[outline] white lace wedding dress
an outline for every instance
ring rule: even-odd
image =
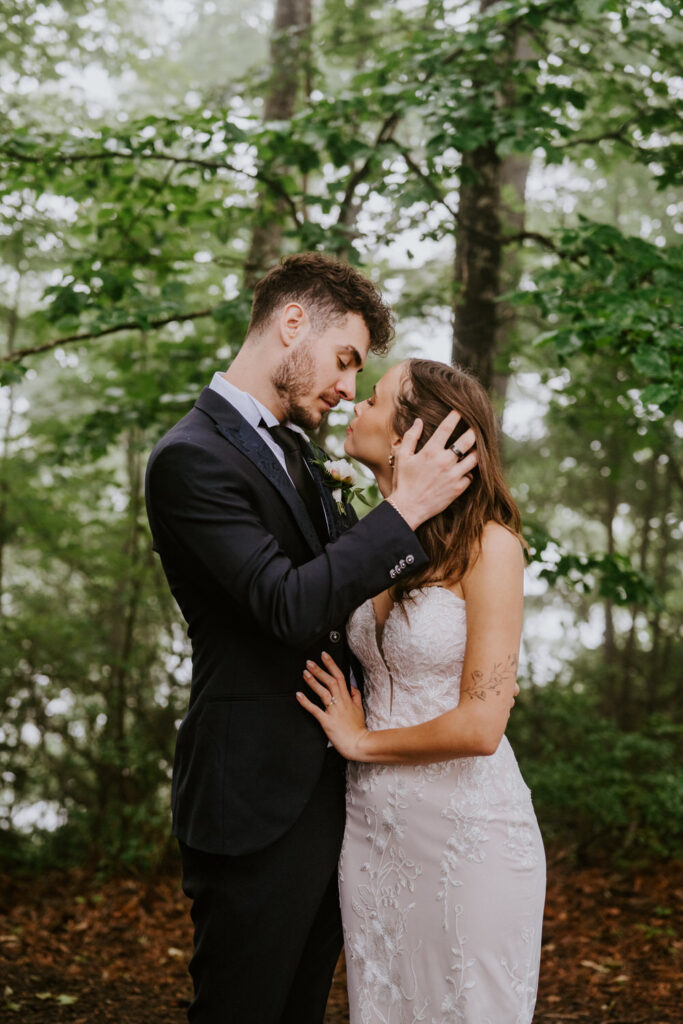
[[[420,766],[348,764],[346,829],[340,864],[340,884],[351,1024],[526,1024],[532,1021],[538,977],[545,884],[544,851],[529,792],[506,737],[495,754]],[[380,644],[371,600],[356,610],[348,623],[349,643],[364,667],[367,722],[370,730],[413,725],[437,716],[457,705],[465,647],[466,621],[464,601],[442,587],[412,591],[404,609],[394,606],[385,624]]]

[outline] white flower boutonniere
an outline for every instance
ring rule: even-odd
[[[345,516],[346,512],[343,502],[349,502],[353,497],[357,497],[366,504],[370,504],[360,487],[356,486],[358,475],[354,467],[346,459],[320,461],[316,463],[322,471],[324,484],[332,490],[332,497],[337,503],[339,513]]]

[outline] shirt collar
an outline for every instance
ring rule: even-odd
[[[262,421],[268,427],[278,426],[279,422],[271,410],[249,393],[237,387],[226,379],[220,372],[215,372],[209,385],[210,389],[218,393],[236,409],[252,427],[258,428]],[[286,420],[283,425],[301,434],[308,440],[306,433],[297,425]]]

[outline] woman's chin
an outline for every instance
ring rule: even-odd
[[[345,442],[344,449],[345,454],[361,465],[373,472],[371,468],[361,454],[358,453],[353,444],[349,445]]]
[[[368,468],[371,469],[370,465],[364,457],[362,450],[359,450],[352,433],[348,433],[344,442],[344,452],[347,455]]]

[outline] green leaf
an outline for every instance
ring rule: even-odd
[[[652,405],[661,407],[668,412],[673,411],[679,395],[679,390],[673,384],[667,383],[654,383],[647,386],[641,393],[641,400],[644,405]]]
[[[665,377],[670,375],[671,371],[671,364],[667,353],[651,345],[638,350],[631,358],[633,364],[636,370],[645,375],[651,377]]]
[[[18,383],[23,380],[28,368],[24,364],[11,362],[9,363],[0,364],[0,386],[9,386]]]

